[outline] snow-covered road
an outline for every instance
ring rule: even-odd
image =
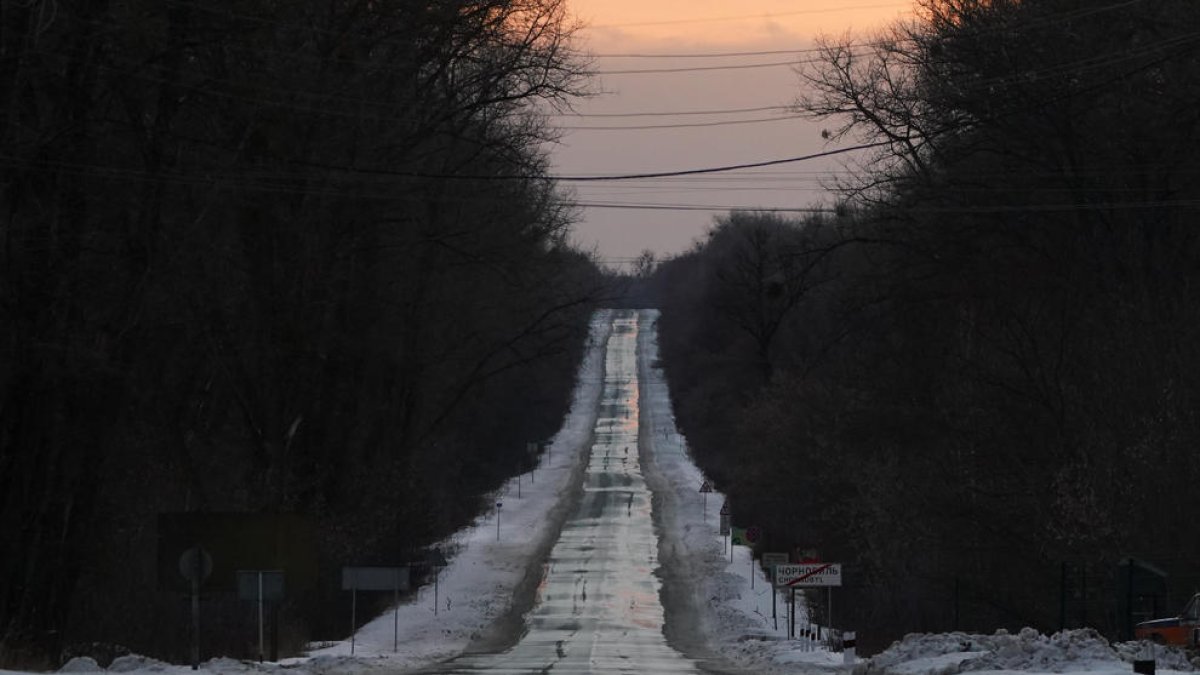
[[[607,348],[603,390],[581,496],[549,556],[533,609],[526,618],[527,631],[514,647],[494,653],[473,653],[447,662],[431,672],[593,673],[612,672],[699,673],[697,663],[669,646],[663,633],[664,608],[660,600],[658,541],[651,513],[652,496],[642,474],[639,446],[638,313],[623,310],[615,315]]]

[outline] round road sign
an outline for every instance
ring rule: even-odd
[[[204,582],[212,573],[212,559],[210,554],[201,547],[197,546],[187,550],[181,555],[179,562],[179,570],[183,577],[189,581]],[[196,561],[199,555],[199,563]],[[197,572],[200,572],[197,580]]]

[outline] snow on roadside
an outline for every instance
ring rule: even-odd
[[[1185,654],[1179,650],[1143,642],[1110,643],[1093,629],[1079,629],[1063,631],[1047,636],[1029,627],[1015,634],[1001,629],[991,636],[958,632],[939,634],[910,634],[856,668],[857,673],[879,675],[957,675],[961,673],[1088,673],[1126,675],[1132,671],[1131,663],[1136,659],[1155,658],[1156,672],[1168,675],[1195,670]]]
[[[709,493],[706,513],[703,496],[697,491],[705,477],[690,459],[686,441],[676,428],[666,381],[658,362],[657,332],[645,329],[639,345],[644,356],[642,371],[643,421],[654,449],[654,465],[672,488],[664,498],[666,524],[663,533],[669,544],[686,552],[678,558],[686,568],[681,573],[695,587],[696,603],[702,610],[702,627],[714,652],[753,673],[787,673],[840,670],[858,675],[958,675],[962,673],[1000,675],[1085,672],[1100,675],[1130,675],[1132,660],[1153,655],[1160,675],[1171,675],[1196,670],[1181,650],[1142,643],[1110,643],[1093,630],[1083,629],[1045,636],[1030,628],[1014,635],[1002,630],[991,636],[955,633],[908,636],[875,657],[845,667],[842,655],[813,648],[802,641],[786,640],[783,602],[779,606],[779,629],[771,619],[770,588],[758,565],[751,566],[748,548],[734,547],[733,562],[719,535],[719,509],[725,497],[717,492]],[[647,328],[657,320],[658,310],[642,310],[640,323]],[[806,623],[805,609],[798,605],[797,626]],[[755,576],[752,590],[750,579],[751,568]]]
[[[480,633],[510,608],[515,590],[551,532],[552,519],[546,517],[570,489],[570,479],[588,451],[602,389],[606,347],[611,328],[612,310],[600,310],[592,316],[587,347],[578,375],[570,411],[534,472],[510,480],[494,497],[500,506],[500,537],[497,541],[496,509],[478,518],[475,523],[440,543],[450,561],[439,577],[437,614],[434,610],[434,588],[428,584],[395,611],[389,610],[360,628],[354,637],[354,656],[350,656],[351,640],[326,643],[302,657],[261,664],[219,657],[202,663],[198,671],[139,656],[121,657],[112,663],[107,672],[150,672],[170,675],[236,673],[349,673],[394,672],[422,667],[461,653]],[[76,658],[64,665],[62,672],[103,672],[91,658]],[[0,671],[0,675],[18,675],[17,671]]]
[[[538,545],[551,535],[551,519],[546,517],[569,489],[571,475],[587,452],[602,389],[606,345],[611,329],[612,311],[600,310],[592,318],[588,346],[579,373],[570,412],[534,472],[513,478],[496,496],[500,521],[500,537],[497,541],[496,509],[476,520],[474,526],[466,528],[441,544],[443,548],[455,552],[438,583],[438,612],[433,612],[434,590],[430,584],[422,588],[416,600],[399,608],[399,651],[392,651],[396,616],[390,610],[362,627],[355,636],[354,654],[385,659],[390,668],[412,668],[460,654],[487,627],[509,609],[515,588],[533,563],[532,556],[542,548]],[[349,639],[311,652],[309,657],[341,657],[350,655]]]
[[[696,606],[701,610],[700,625],[710,649],[736,665],[759,673],[825,670],[843,666],[843,657],[801,640],[787,640],[789,607],[780,594],[772,617],[772,589],[760,566],[752,562],[748,547],[735,546],[731,555],[725,539],[719,535],[719,511],[726,497],[715,491],[705,496],[698,491],[705,477],[691,460],[686,441],[676,427],[666,380],[658,361],[657,331],[651,328],[659,316],[658,310],[642,310],[640,314],[641,385],[643,434],[653,447],[653,467],[669,485],[669,493],[662,495],[664,534],[669,551],[683,551],[673,557],[682,577],[694,588]],[[809,623],[802,597],[797,595],[797,629]]]

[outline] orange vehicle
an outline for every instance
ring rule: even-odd
[[[1135,638],[1149,640],[1162,644],[1190,647],[1200,646],[1200,592],[1192,597],[1179,615],[1175,617],[1147,621],[1136,624],[1135,629]]]

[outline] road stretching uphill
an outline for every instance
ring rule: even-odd
[[[639,458],[638,312],[626,311],[614,314],[612,333],[607,345],[604,387],[581,498],[550,554],[533,608],[526,618],[526,631],[517,644],[500,653],[473,653],[445,662],[434,673],[699,673],[702,665],[670,647],[663,634],[664,614],[657,575],[659,542],[653,527],[650,491],[644,481]]]

